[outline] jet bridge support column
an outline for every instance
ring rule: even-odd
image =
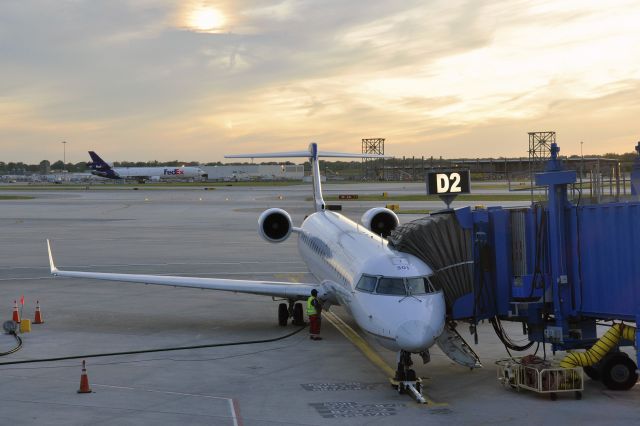
[[[637,156],[634,163],[631,174],[631,194],[636,197],[640,197],[640,142],[636,145]]]
[[[551,273],[551,286],[554,310],[555,325],[562,329],[562,336],[568,335],[568,323],[567,319],[571,312],[572,306],[572,293],[571,288],[573,284],[569,282],[567,256],[569,252],[567,245],[567,230],[568,216],[570,204],[567,195],[567,185],[576,182],[577,176],[575,171],[566,171],[558,157],[560,150],[556,143],[551,143],[551,158],[547,164],[546,171],[535,175],[536,186],[548,186],[548,237]]]
[[[640,333],[638,330],[640,327],[640,309],[639,309],[636,314],[636,332],[635,339],[636,361],[636,366],[639,367],[635,370],[640,376]],[[640,294],[640,289],[636,289],[637,293]],[[636,300],[639,300],[638,296],[636,296]]]

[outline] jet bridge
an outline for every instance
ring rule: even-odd
[[[629,389],[637,379],[637,366],[640,362],[640,341],[634,328],[626,325],[616,325],[606,337],[615,343],[605,345],[598,340],[597,327],[602,321],[640,323],[640,201],[638,197],[640,185],[640,142],[638,156],[632,174],[633,195],[631,200],[591,205],[579,195],[574,201],[568,199],[568,186],[576,184],[576,171],[565,170],[558,156],[559,148],[552,144],[551,157],[545,171],[536,175],[536,185],[547,187],[548,199],[526,208],[464,208],[440,212],[398,227],[389,238],[390,244],[399,250],[411,253],[422,259],[434,269],[433,284],[445,292],[448,321],[468,321],[473,332],[478,321],[490,320],[504,344],[511,349],[522,350],[537,342],[551,344],[553,351],[589,349],[581,355],[568,356],[563,362],[584,367],[587,374],[594,378],[600,378],[610,389]],[[501,321],[520,321],[530,341],[527,345],[519,346],[510,341],[500,325]],[[635,345],[636,363],[618,350],[623,345]]]

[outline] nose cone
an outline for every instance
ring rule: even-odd
[[[427,349],[433,345],[438,335],[434,329],[430,325],[423,321],[415,320],[405,322],[398,327],[396,338],[396,342],[402,350],[410,352],[420,352]]]

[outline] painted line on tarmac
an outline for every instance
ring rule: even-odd
[[[363,353],[372,363],[383,371],[387,376],[393,376],[395,372],[371,347],[360,335],[335,314],[331,312],[326,311],[321,315],[325,318]]]
[[[221,397],[199,394],[184,393],[180,392],[167,391],[139,388],[98,384],[91,383],[91,386],[115,389],[129,390],[170,395],[194,397],[223,400],[226,400],[228,403],[232,419],[234,426],[242,426],[242,421],[239,415],[239,411],[237,405],[237,403],[234,399],[226,397]]]
[[[331,312],[326,311],[321,315],[325,318],[340,332],[364,354],[366,358],[390,377],[395,376],[395,370],[386,363],[373,349],[364,338],[363,338],[339,317],[335,314]],[[423,391],[423,396],[425,399],[428,407],[437,407],[448,406],[448,403],[441,403],[433,401]]]

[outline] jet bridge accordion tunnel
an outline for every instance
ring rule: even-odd
[[[398,227],[389,237],[390,244],[397,249],[418,256],[434,269],[433,285],[445,293],[448,321],[469,321],[472,331],[480,320],[490,320],[502,341],[511,349],[522,350],[537,342],[550,345],[554,352],[586,349],[564,359],[563,364],[581,365],[592,378],[601,377],[601,369],[612,363],[625,364],[629,377],[621,377],[625,384],[602,381],[612,389],[629,389],[637,379],[637,365],[625,354],[618,351],[620,346],[635,346],[637,364],[640,364],[640,342],[635,328],[629,325],[614,325],[599,341],[596,327],[604,321],[640,324],[640,202],[636,193],[633,200],[598,204],[583,203],[580,196],[573,200],[568,199],[568,187],[576,182],[576,172],[565,170],[558,156],[559,148],[553,143],[549,161],[544,172],[536,174],[536,186],[547,188],[548,200],[523,208],[464,208],[439,212]],[[527,345],[519,346],[510,341],[501,329],[500,321],[521,321],[529,341]]]

